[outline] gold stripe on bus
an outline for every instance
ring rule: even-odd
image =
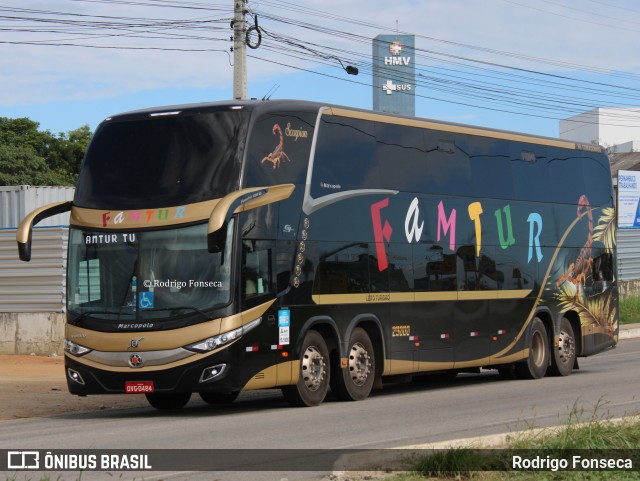
[[[139,340],[139,347],[134,350],[138,352],[174,349],[195,343],[216,335],[236,329],[263,315],[275,300],[265,303],[243,312],[224,318],[217,319],[186,327],[171,330],[151,331],[144,331],[128,330],[124,332],[99,332],[86,329],[66,323],[65,338],[93,350],[109,352],[133,352],[130,348],[132,340]],[[153,323],[158,326],[164,321],[151,319],[132,323],[136,324],[144,324]],[[82,357],[70,356],[77,361],[83,362]],[[167,364],[159,367],[166,368],[180,364]],[[101,368],[110,370],[114,369],[98,364]]]
[[[439,292],[414,292],[415,302],[446,301],[458,300],[457,291],[443,291]]]
[[[126,229],[153,228],[178,225],[215,219],[221,226],[233,201],[245,195],[262,190],[268,191],[263,195],[252,199],[237,207],[233,213],[238,213],[289,198],[295,187],[292,183],[274,186],[238,190],[222,198],[178,206],[141,208],[132,210],[104,209],[91,209],[72,206],[70,224],[74,226],[103,229]]]
[[[149,372],[162,371],[185,365],[199,361],[218,352],[218,350],[205,353],[194,353],[194,355],[181,360],[165,364],[150,366],[145,366],[137,368],[125,367],[117,367],[104,364],[82,357],[77,357],[65,352],[65,356],[73,361],[95,369],[112,372],[126,373]],[[138,352],[143,352],[141,351],[131,351],[131,353]]]
[[[297,382],[298,376],[293,374],[298,372],[300,368],[300,360],[288,361],[271,366],[261,371],[252,377],[241,390],[263,389],[271,388],[293,384]],[[295,376],[295,381],[293,380]]]
[[[479,367],[493,365],[509,364],[510,363],[520,361],[527,358],[529,354],[529,349],[526,348],[518,352],[510,354],[511,355],[501,357],[497,354],[482,358],[471,360],[454,362],[454,369],[459,369]]]
[[[497,290],[475,291],[458,291],[458,299],[461,300],[506,299],[517,299],[526,297],[533,291],[530,289],[520,289],[516,290]]]
[[[387,359],[385,361],[385,365],[382,376],[398,375],[405,374],[415,374],[421,372],[441,371],[448,370],[453,368],[453,361],[441,362],[431,362],[407,360]]]
[[[82,227],[105,229],[132,229],[169,226],[208,220],[219,199],[215,199],[181,206],[154,208],[144,208],[128,210],[91,209],[76,207],[72,207],[70,224],[75,226]],[[105,222],[104,217],[105,213],[110,218]],[[161,219],[164,215],[167,219]],[[121,220],[117,223],[116,219]]]
[[[485,129],[460,125],[441,123],[433,121],[419,119],[396,117],[382,114],[359,111],[355,111],[342,108],[330,107],[324,110],[324,115],[330,115],[334,116],[366,120],[404,126],[435,130],[455,133],[479,136],[505,140],[530,143],[572,149],[577,149],[581,147],[574,142],[565,141],[556,139],[532,136],[504,131]]]
[[[382,376],[425,373],[457,369],[473,368],[485,366],[506,364],[523,360],[527,358],[529,354],[529,349],[522,349],[524,350],[502,357],[494,355],[481,358],[463,361],[451,361],[437,362],[408,360],[386,359]]]
[[[410,302],[426,302],[470,300],[507,299],[521,299],[526,297],[533,291],[529,289],[523,289],[521,290],[497,290],[475,291],[452,291],[430,292],[398,293],[368,293],[346,294],[316,294],[312,295],[312,299],[315,303],[320,305],[335,304],[366,304],[391,302],[395,303]]]

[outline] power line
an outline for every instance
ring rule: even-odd
[[[420,47],[415,49],[416,86],[427,91],[430,95],[414,93],[418,98],[507,113],[557,119],[602,106],[623,107],[640,103],[640,89],[626,83],[640,80],[640,76],[630,72],[609,72],[606,68],[582,65],[477,46],[416,34],[424,45],[440,45],[441,49]],[[112,5],[135,10],[145,7],[145,15],[101,15],[6,6],[0,5],[0,29],[5,35],[0,44],[16,45],[57,46],[122,50],[158,50],[182,52],[225,52],[229,55],[228,49],[202,45],[229,41],[230,5],[178,0],[69,0],[75,3]],[[303,71],[371,88],[370,82],[325,73],[327,68],[343,68],[342,62],[359,67],[361,77],[372,78],[373,68],[370,52],[364,53],[364,48],[370,49],[371,37],[366,31],[385,32],[387,28],[364,21],[283,1],[261,0],[254,12],[261,20],[259,31],[264,34],[261,47],[252,58],[295,70]],[[551,73],[535,68],[482,58],[484,55],[541,65],[577,70],[582,74],[594,76],[606,75],[620,82]],[[469,51],[469,55],[447,53],[448,47]],[[50,34],[59,38],[35,39],[28,36]],[[147,14],[161,8],[165,14],[158,17]],[[612,117],[611,122],[624,122],[624,112],[618,117]],[[276,13],[276,8],[287,8],[287,16]],[[308,32],[321,39],[312,41]],[[279,25],[286,29],[286,33],[278,32]]]

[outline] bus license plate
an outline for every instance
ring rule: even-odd
[[[154,385],[153,381],[126,381],[125,384],[125,392],[129,394],[133,394],[152,393],[154,392]]]

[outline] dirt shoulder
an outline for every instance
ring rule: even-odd
[[[0,355],[0,421],[21,418],[42,417],[73,412],[148,406],[145,397],[140,395],[101,395],[82,397],[70,394],[67,389],[64,371],[64,360],[62,356],[52,357],[11,355]]]

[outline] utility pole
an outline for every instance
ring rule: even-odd
[[[234,100],[244,100],[248,98],[247,85],[246,56],[246,40],[245,17],[247,11],[245,7],[246,0],[234,0],[233,38],[234,66]]]

